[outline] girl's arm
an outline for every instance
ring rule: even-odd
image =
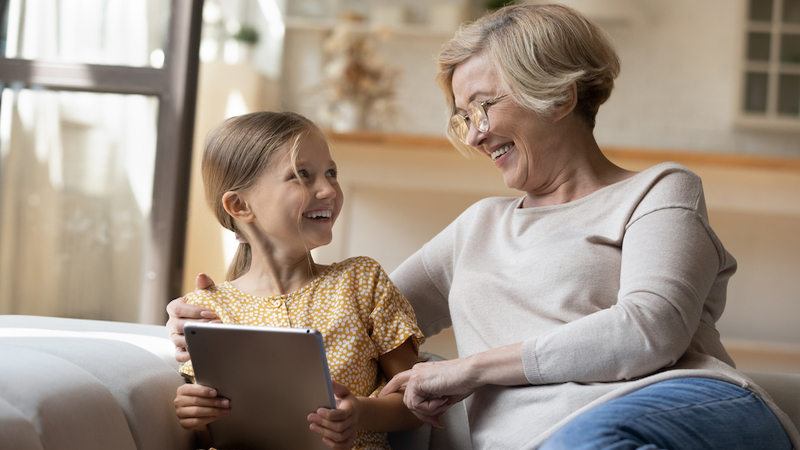
[[[359,397],[360,409],[359,429],[374,431],[398,431],[419,427],[423,423],[413,415],[404,404],[402,391],[382,397],[376,398]],[[409,369],[416,364],[418,357],[410,338],[397,348],[379,357],[379,363],[388,381],[399,373]]]
[[[336,449],[350,449],[356,430],[379,431],[385,432],[402,430],[417,427],[422,423],[404,406],[402,392],[397,392],[378,398],[355,397],[342,385],[335,383],[334,388],[338,409],[321,408],[308,416],[311,430],[323,436],[323,441],[330,447]],[[397,348],[379,357],[379,363],[386,377],[390,378],[399,373],[411,368],[417,361],[417,356],[410,338]]]

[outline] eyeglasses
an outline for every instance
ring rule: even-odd
[[[498,102],[507,96],[507,94],[499,97],[493,100],[480,102],[476,100],[468,104],[467,109],[467,114],[463,115],[455,114],[450,118],[450,125],[455,134],[463,143],[468,145],[468,139],[470,123],[474,124],[477,130],[481,132],[487,132],[489,129],[489,120],[487,112],[488,107]]]

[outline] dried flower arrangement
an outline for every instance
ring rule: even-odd
[[[333,30],[330,36],[325,40],[323,50],[328,60],[324,68],[324,82],[328,96],[325,114],[337,131],[348,131],[361,128],[374,128],[394,114],[394,101],[396,82],[401,70],[389,67],[378,55],[375,48],[378,39],[387,36],[380,31],[369,30],[362,26],[357,18],[345,17]]]

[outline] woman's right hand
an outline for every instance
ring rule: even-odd
[[[166,309],[169,315],[169,319],[166,324],[171,339],[176,348],[175,353],[175,357],[177,361],[182,363],[190,360],[183,331],[183,327],[186,322],[194,321],[207,322],[221,322],[213,311],[201,306],[186,304],[184,296],[173,300],[169,303]],[[214,286],[213,280],[204,274],[199,274],[195,282],[197,289],[206,289]]]
[[[217,397],[217,391],[212,388],[196,384],[183,384],[178,388],[176,397],[174,403],[181,426],[186,429],[200,431],[206,430],[207,425],[230,412],[230,400],[221,397]]]
[[[470,377],[465,375],[469,373],[469,369],[464,368],[469,363],[464,359],[419,363],[415,365],[410,369],[395,375],[384,387],[377,397],[381,397],[400,390],[404,388],[404,402],[407,408],[419,419],[436,427],[443,428],[440,416],[454,404],[461,401],[473,393],[478,386]]]

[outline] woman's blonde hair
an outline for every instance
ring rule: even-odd
[[[620,69],[619,59],[608,34],[577,11],[564,6],[552,4],[542,5],[525,4],[507,6],[484,16],[473,23],[464,25],[439,53],[437,83],[444,92],[452,115],[456,111],[452,83],[453,74],[457,66],[472,56],[483,53],[493,62],[504,88],[516,103],[543,117],[548,117],[559,106],[570,100],[569,89],[572,83],[576,84],[578,97],[575,111],[593,130],[598,107],[609,98]],[[448,126],[447,133],[450,140],[461,150],[465,147]]]
[[[235,233],[240,243],[226,276],[229,281],[238,278],[249,270],[252,256],[251,248],[237,228],[234,220],[225,209],[222,200],[225,192],[245,190],[254,185],[267,167],[274,153],[288,143],[293,168],[298,150],[298,142],[312,130],[322,132],[312,121],[298,114],[290,112],[255,112],[228,119],[211,131],[206,140],[202,161],[202,175],[207,203],[222,225]]]

